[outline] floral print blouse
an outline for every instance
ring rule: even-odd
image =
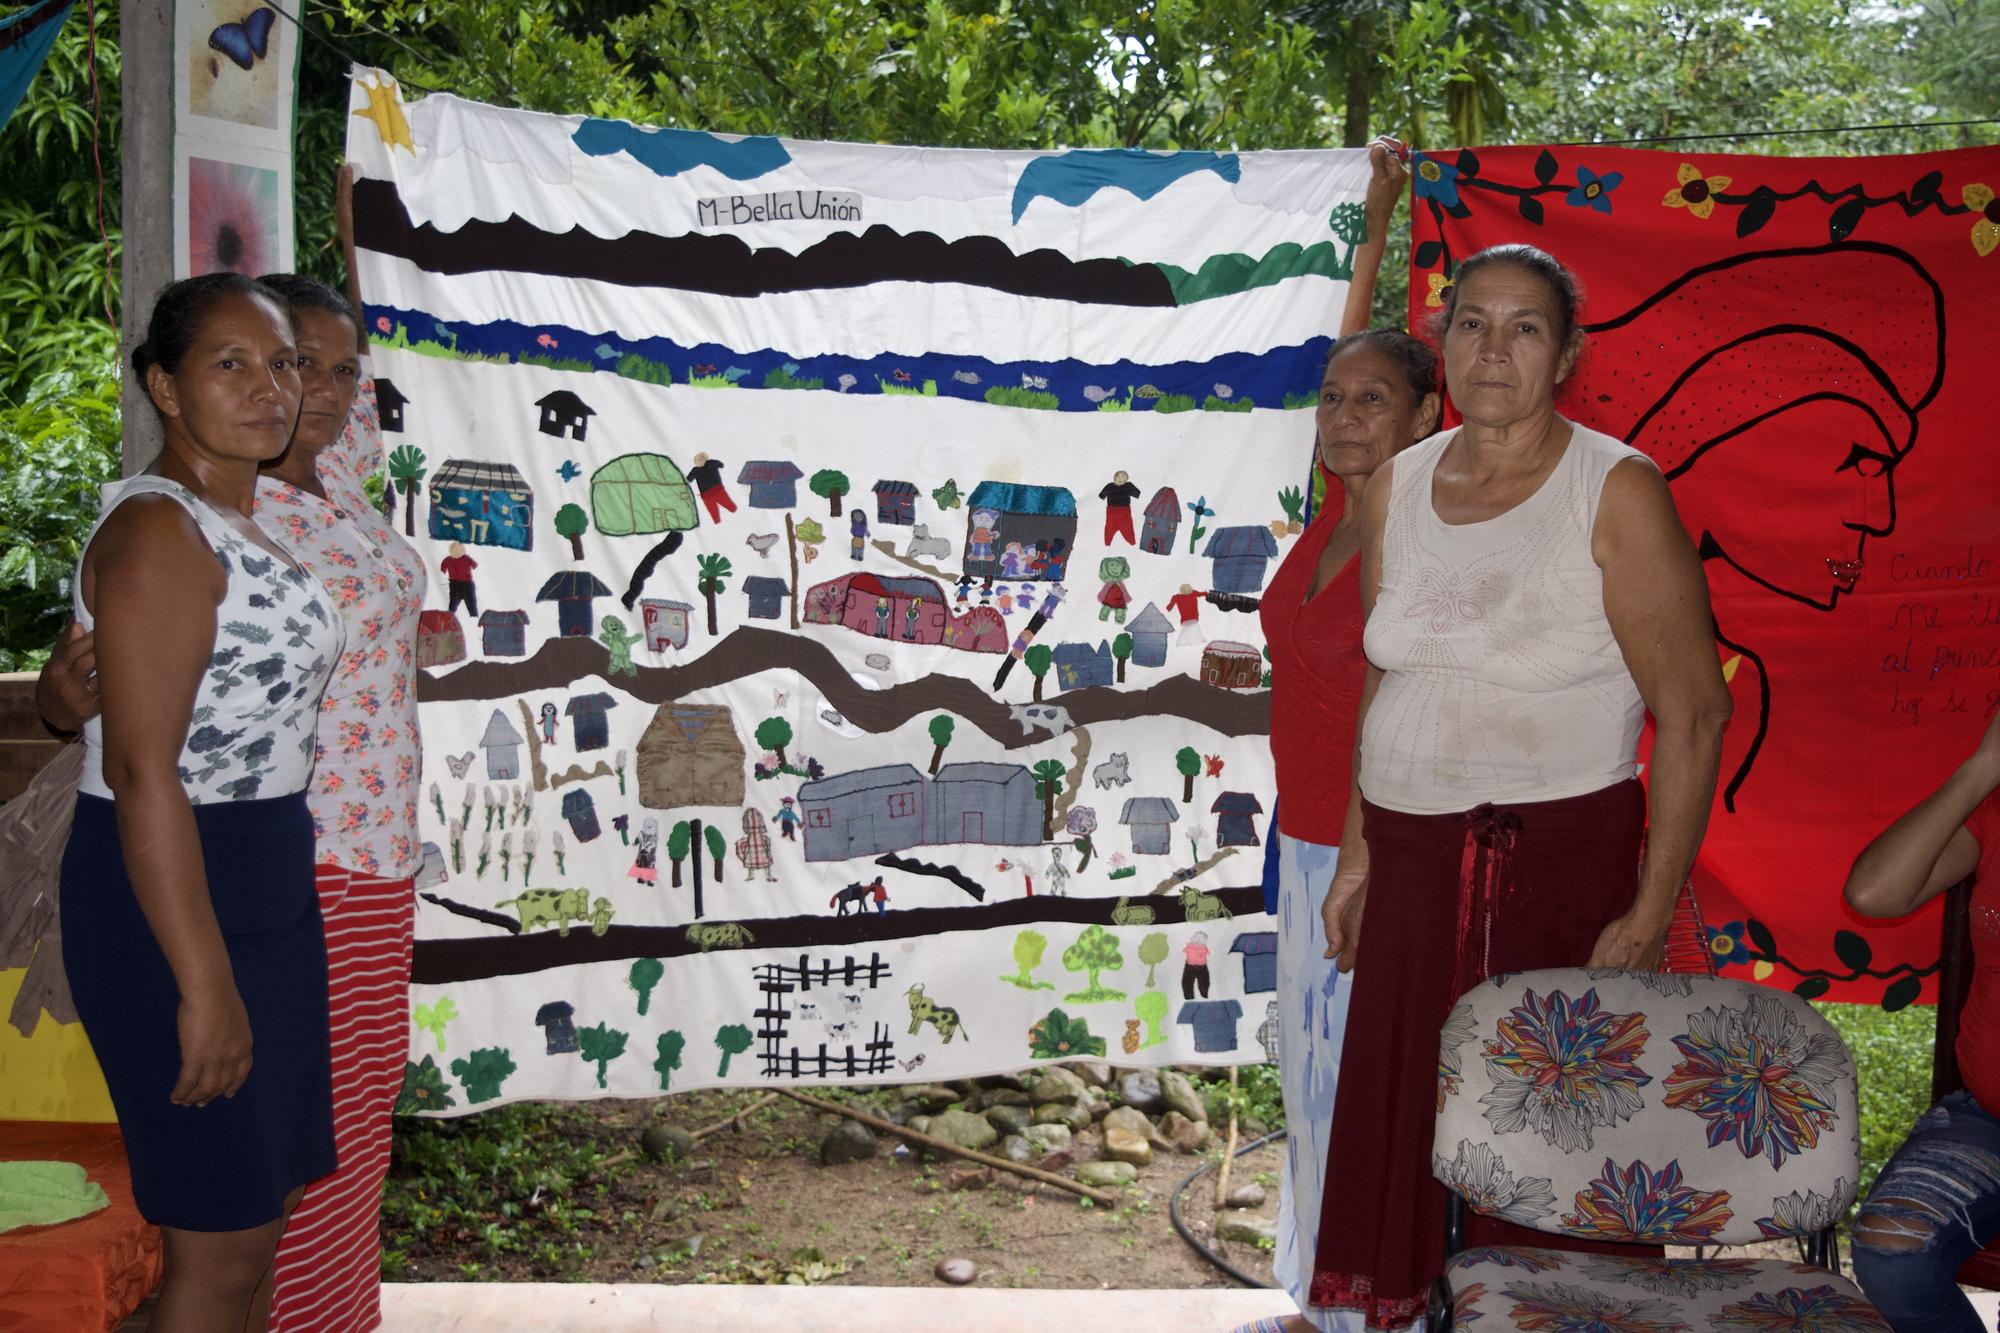
[[[362,484],[383,466],[383,442],[374,383],[366,367],[343,434],[320,455],[317,468],[325,500],[268,476],[258,480],[255,516],[323,584],[346,630],[346,649],[335,667],[319,712],[316,733],[317,763],[307,795],[317,834],[317,859],[355,872],[392,879],[411,877],[422,859],[418,830],[420,766],[415,675],[415,630],[425,594],[426,571],[417,553],[367,497]]]

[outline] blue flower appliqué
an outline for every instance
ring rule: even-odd
[[[1613,211],[1609,194],[1622,183],[1622,173],[1614,172],[1599,175],[1582,166],[1577,167],[1578,184],[1566,194],[1566,202],[1573,207],[1587,207],[1608,215]]]
[[[1434,200],[1443,207],[1452,208],[1458,206],[1460,169],[1455,165],[1445,163],[1420,152],[1412,155],[1412,177],[1414,194],[1419,198]]]

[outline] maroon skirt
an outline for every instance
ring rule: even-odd
[[[1324,1185],[1322,1220],[1310,1297],[1313,1306],[1363,1312],[1371,1329],[1402,1329],[1423,1315],[1430,1282],[1443,1268],[1447,1191],[1431,1175],[1440,1029],[1459,994],[1494,973],[1586,964],[1603,928],[1630,909],[1636,896],[1646,805],[1643,787],[1635,778],[1583,796],[1440,815],[1411,815],[1362,802],[1370,871]],[[1634,1253],[1630,1246],[1606,1246],[1533,1231],[1467,1211],[1466,1246],[1521,1245]]]

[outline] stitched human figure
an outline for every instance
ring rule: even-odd
[[[637,674],[637,669],[632,660],[631,648],[642,639],[642,635],[629,630],[616,616],[606,615],[601,622],[598,640],[609,652],[608,674]]]

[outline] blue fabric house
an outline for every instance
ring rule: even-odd
[[[1145,667],[1159,667],[1165,665],[1170,639],[1177,630],[1156,604],[1149,601],[1126,629],[1133,641],[1131,660],[1134,665]]]
[[[1102,640],[1094,648],[1084,643],[1069,642],[1057,644],[1053,650],[1053,667],[1059,685],[1065,690],[1097,686],[1112,686],[1115,679],[1115,663],[1108,642]]]
[[[534,497],[521,473],[510,464],[450,459],[433,476],[430,483],[429,535],[434,539],[526,551],[532,549]]]
[[[1222,792],[1215,801],[1210,812],[1218,815],[1216,845],[1220,847],[1260,845],[1253,816],[1263,813],[1261,804],[1253,794],[1244,792]]]
[[[1074,552],[1077,523],[1075,497],[1065,488],[982,481],[966,500],[967,524],[963,572],[975,578],[1058,581]],[[1033,567],[1038,553],[1054,566]]]
[[[1277,990],[1277,934],[1274,930],[1240,933],[1231,945],[1230,952],[1241,956],[1245,993],[1271,992]]]
[[[1202,1054],[1235,1050],[1238,1044],[1236,1028],[1242,1012],[1240,1002],[1233,1000],[1198,1000],[1185,1002],[1177,1015],[1176,1023],[1193,1026],[1194,1049]]]
[[[1214,561],[1211,584],[1215,592],[1256,595],[1263,587],[1266,563],[1278,554],[1277,541],[1267,526],[1241,525],[1221,528],[1212,534],[1201,554]]]
[[[752,576],[744,579],[743,590],[748,599],[748,614],[750,618],[768,620],[780,618],[784,598],[789,594],[789,583],[784,579],[772,576]]]
[[[738,483],[748,487],[747,502],[750,507],[770,509],[789,509],[797,504],[796,483],[803,474],[797,465],[788,460],[754,460],[745,463],[739,473]]]

